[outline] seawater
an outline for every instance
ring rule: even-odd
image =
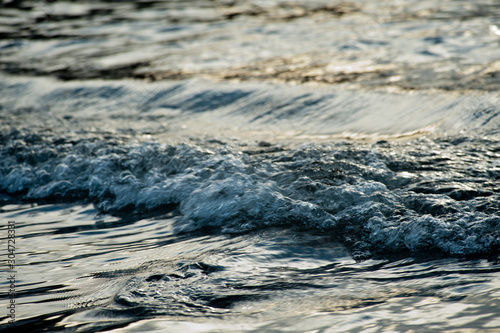
[[[382,3],[309,1],[59,1],[9,1],[0,5],[0,215],[3,258],[7,264],[9,221],[15,221],[16,249],[16,319],[13,324],[6,308],[0,315],[3,331],[129,332],[494,332],[500,330],[499,298],[500,294],[500,112],[498,90],[499,7],[492,1],[465,2],[387,1]],[[2,304],[9,304],[8,268],[2,278]]]

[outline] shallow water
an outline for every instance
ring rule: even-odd
[[[16,270],[16,323],[9,323],[8,308],[0,316],[3,330],[88,332],[101,331],[124,332],[162,331],[173,332],[494,332],[500,329],[499,295],[500,203],[499,8],[495,1],[463,2],[398,1],[370,2],[281,1],[92,1],[4,1],[0,8],[0,212],[3,259],[8,260],[9,221],[15,221],[15,267],[6,267],[1,296],[9,303],[9,274]]]
[[[353,332],[362,331],[401,331],[416,330],[441,331],[468,328],[494,332],[498,327],[498,296],[500,292],[499,265],[483,259],[470,260],[432,257],[355,260],[346,248],[333,240],[328,235],[282,229],[268,229],[236,236],[202,234],[178,236],[172,232],[174,220],[169,216],[160,216],[130,221],[99,214],[91,205],[59,204],[37,205],[5,205],[2,219],[23,221],[18,227],[20,253],[19,283],[21,287],[19,315],[25,318],[19,321],[18,329],[37,331],[48,330],[137,332],[146,331],[232,332],[237,331],[308,331],[312,330]]]

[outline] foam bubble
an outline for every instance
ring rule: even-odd
[[[32,134],[16,134],[6,142],[0,167],[0,183],[3,191],[21,195],[30,200],[86,200],[94,202],[101,211],[119,214],[129,212],[140,214],[177,207],[178,216],[175,228],[178,233],[207,229],[236,233],[271,227],[298,228],[327,233],[352,248],[358,257],[366,257],[374,253],[433,252],[455,255],[480,255],[497,253],[500,243],[498,197],[498,185],[491,177],[496,170],[480,167],[481,163],[489,165],[490,154],[479,155],[476,142],[471,145],[477,156],[484,156],[470,162],[465,155],[456,155],[443,164],[443,155],[427,147],[439,148],[431,141],[420,140],[410,147],[406,144],[385,148],[363,145],[356,146],[339,144],[317,146],[311,145],[272,154],[242,154],[237,147],[209,148],[198,145],[166,145],[151,143],[118,145],[112,140],[81,139],[71,144],[66,144],[66,139],[55,140],[41,139],[36,144],[26,145],[24,141]],[[463,178],[468,178],[467,191],[461,194],[455,184],[463,183]],[[429,170],[429,161],[436,161]],[[462,144],[458,150],[469,149]]]

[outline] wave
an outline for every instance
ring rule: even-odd
[[[448,137],[397,142],[381,141],[374,143],[341,142],[326,144],[308,144],[294,148],[261,143],[256,145],[202,142],[198,144],[123,143],[117,138],[68,138],[14,130],[1,136],[0,181],[2,191],[36,201],[92,201],[102,211],[120,215],[162,213],[173,210],[178,216],[175,226],[176,232],[208,231],[238,233],[272,227],[304,229],[328,234],[350,247],[357,258],[365,258],[382,253],[440,253],[448,255],[498,255],[500,241],[500,211],[498,204],[500,197],[500,140]]]
[[[120,133],[144,135],[154,135],[163,141],[182,140],[202,136],[221,137],[251,140],[257,139],[298,141],[346,138],[375,140],[433,135],[456,135],[465,132],[469,135],[481,136],[498,134],[500,119],[498,95],[485,93],[464,95],[425,92],[399,93],[339,90],[324,87],[304,86],[284,86],[262,83],[246,83],[234,84],[195,80],[149,83],[141,81],[93,81],[61,82],[45,78],[35,78],[27,79],[7,76],[0,87],[4,94],[0,102],[0,106],[10,113],[3,115],[3,127],[42,129],[63,127],[69,132],[96,132],[112,134]]]

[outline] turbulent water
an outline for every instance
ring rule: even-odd
[[[9,291],[11,268],[2,271],[0,330],[88,332],[499,332],[500,328],[500,4],[496,1],[239,1],[103,1],[3,1],[0,6],[0,224],[3,266],[8,262],[9,221],[15,221],[15,322],[6,307],[14,295]]]

